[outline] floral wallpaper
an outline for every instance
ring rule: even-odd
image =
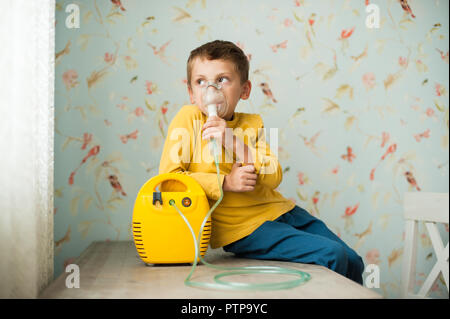
[[[230,40],[242,48],[250,60],[250,79],[253,85],[250,100],[239,102],[236,111],[261,114],[266,128],[278,128],[278,155],[285,175],[277,191],[321,219],[364,258],[365,264],[377,264],[380,270],[380,287],[374,289],[387,298],[399,297],[404,234],[402,202],[404,191],[449,192],[449,186],[449,47],[449,2],[444,0],[343,0],[231,1],[193,0],[162,1],[122,0],[66,1],[58,0],[56,4],[55,175],[55,276],[59,275],[94,240],[132,240],[130,229],[134,200],[141,186],[150,178],[158,174],[159,161],[168,126],[179,109],[189,102],[186,85],[186,62],[190,51],[203,43],[217,39]],[[425,227],[420,224],[416,284],[421,285],[437,259]],[[379,8],[379,28],[368,28],[366,7],[373,3]],[[68,28],[66,7],[75,3],[79,9],[79,28]],[[441,277],[432,289],[432,297],[449,298]],[[445,244],[448,240],[448,225],[440,225],[440,231]]]

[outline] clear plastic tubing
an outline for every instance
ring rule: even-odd
[[[201,288],[205,288],[225,290],[275,290],[292,288],[300,285],[310,280],[311,278],[310,274],[294,269],[275,266],[257,266],[235,267],[226,267],[211,264],[205,261],[199,252],[200,249],[199,244],[201,240],[201,236],[205,224],[214,210],[219,205],[223,198],[223,190],[221,186],[220,179],[219,159],[217,145],[217,143],[213,137],[211,140],[213,146],[218,182],[221,194],[220,198],[216,202],[210,209],[203,221],[197,239],[191,226],[186,218],[176,205],[174,200],[170,200],[169,204],[173,206],[184,220],[192,235],[195,248],[195,258],[190,272],[184,282],[186,286]],[[257,284],[251,283],[237,282],[222,280],[222,278],[229,276],[242,275],[245,274],[278,274],[294,276],[298,278],[280,282],[258,283]],[[203,264],[211,268],[225,271],[214,276],[214,283],[192,281],[191,278],[197,266],[197,261],[199,257]]]

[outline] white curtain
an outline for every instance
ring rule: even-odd
[[[48,284],[53,278],[53,125],[54,103],[54,44],[55,0],[0,0],[0,233],[0,298],[35,298]]]

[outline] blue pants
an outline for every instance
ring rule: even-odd
[[[296,205],[293,209],[273,221],[266,221],[250,235],[223,247],[225,251],[234,253],[237,257],[272,260],[277,260],[322,265],[362,285],[363,283],[362,274],[364,270],[364,263],[361,257],[330,230],[326,227],[325,223],[311,215],[305,210]]]

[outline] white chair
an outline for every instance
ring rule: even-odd
[[[449,193],[438,193],[406,192],[404,198],[404,217],[406,220],[404,253],[403,257],[401,294],[403,298],[426,298],[430,290],[442,272],[448,293],[449,287],[449,245],[444,246],[436,225],[436,223],[449,224]],[[418,222],[424,222],[431,240],[437,260],[435,265],[419,290],[417,294],[414,294],[415,273],[418,227]]]

